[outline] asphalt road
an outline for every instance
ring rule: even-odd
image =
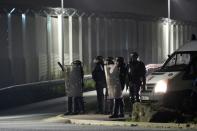
[[[158,129],[147,128],[147,129],[133,126],[135,127],[107,126],[100,126],[80,125],[66,124],[63,122],[50,122],[42,121],[45,119],[56,116],[65,112],[66,108],[66,97],[60,97],[62,98],[58,98],[41,102],[36,103],[20,107],[7,110],[0,112],[0,131],[90,131],[136,131],[145,131],[154,130],[161,131],[165,130],[175,131],[179,131],[180,129],[162,129],[156,128]],[[93,92],[88,92],[84,94],[86,102],[90,104],[90,106],[92,102],[92,107],[88,107],[94,109],[95,109],[96,93],[95,91],[91,91]],[[181,130],[185,131],[189,129],[181,129]],[[189,130],[192,131],[196,131],[194,130]]]
[[[61,98],[57,98],[40,102],[19,107],[6,110],[0,112],[0,116],[14,115],[18,115],[35,114],[47,114],[45,113],[60,114],[66,112],[67,97],[59,97]],[[93,107],[96,103],[96,91],[92,91],[84,93],[85,103],[86,101],[85,105],[93,105]]]
[[[53,99],[40,102],[19,107],[6,110],[0,112],[0,116],[14,115],[35,114],[43,114],[47,113],[60,114],[66,112],[67,97],[62,97],[54,99]],[[96,112],[96,91],[88,91],[90,92],[85,92],[83,96],[84,96],[85,102],[85,107],[86,107],[88,111],[92,112]],[[128,92],[124,91],[124,95],[128,95]]]

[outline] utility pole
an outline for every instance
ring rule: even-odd
[[[61,27],[62,42],[62,64],[64,68],[64,0],[61,0],[61,17],[62,23],[61,21],[62,27],[61,25],[62,29]]]

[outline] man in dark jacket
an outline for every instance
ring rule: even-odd
[[[136,52],[132,52],[130,56],[130,60],[127,68],[128,72],[128,77],[130,97],[132,102],[133,103],[137,101],[138,102],[140,101],[139,97],[139,93],[140,89],[143,90],[145,89],[146,80],[145,76],[146,72],[145,66],[143,62],[138,60],[138,54]]]
[[[122,57],[117,57],[116,60],[117,60],[120,73],[119,76],[122,90],[124,90],[125,85],[126,81],[127,69],[127,67],[124,61],[124,58]]]
[[[127,69],[126,65],[124,61],[124,58],[122,57],[117,57],[116,60],[119,72],[119,78],[122,92],[123,92],[125,85],[126,79]],[[114,112],[114,113],[116,115],[112,116],[112,118],[115,117],[113,118],[120,117],[124,117],[124,105],[123,94],[122,97],[120,97],[115,99]]]
[[[104,96],[103,89],[106,88],[106,81],[104,69],[104,64],[103,57],[101,56],[97,56],[94,61],[95,65],[96,63],[94,70],[92,72],[92,77],[93,79],[96,83],[97,98],[98,108],[97,113],[101,113],[102,115],[104,108],[103,110],[104,104]]]

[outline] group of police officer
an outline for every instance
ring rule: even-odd
[[[134,52],[130,54],[130,60],[128,64],[126,64],[123,57],[116,57],[118,58],[114,59],[111,57],[109,57],[104,60],[102,56],[97,56],[95,60],[96,65],[92,73],[92,76],[96,83],[97,98],[98,104],[98,113],[106,113],[110,112],[112,115],[111,114],[110,118],[124,117],[124,108],[123,91],[125,87],[130,90],[129,91],[130,95],[131,103],[138,102],[140,101],[139,94],[140,88],[142,91],[145,87],[146,82],[145,75],[146,71],[144,63],[138,59],[138,53]],[[104,97],[103,89],[106,88],[105,96],[105,100]],[[111,105],[108,109],[107,105]],[[109,102],[111,104],[108,104],[108,100]],[[107,110],[109,109],[110,111]]]
[[[98,56],[94,59],[95,67],[92,72],[92,77],[95,82],[97,95],[97,102],[98,108],[97,113],[111,113],[111,116],[108,118],[113,118],[124,117],[124,108],[123,91],[125,87],[129,90],[130,95],[131,103],[138,102],[140,101],[139,95],[139,91],[144,89],[146,84],[145,75],[146,71],[144,63],[138,59],[138,53],[134,52],[130,54],[130,60],[128,64],[126,64],[123,57],[117,57],[116,59],[109,57],[105,59],[101,56]],[[58,63],[64,72],[65,74],[65,83],[66,91],[68,98],[68,110],[64,115],[83,113],[85,112],[84,108],[83,93],[83,69],[81,61],[77,60],[70,65],[65,65],[64,67],[59,63]]]

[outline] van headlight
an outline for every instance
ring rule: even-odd
[[[166,93],[167,89],[167,80],[162,80],[158,81],[154,89],[154,92],[157,93]]]

